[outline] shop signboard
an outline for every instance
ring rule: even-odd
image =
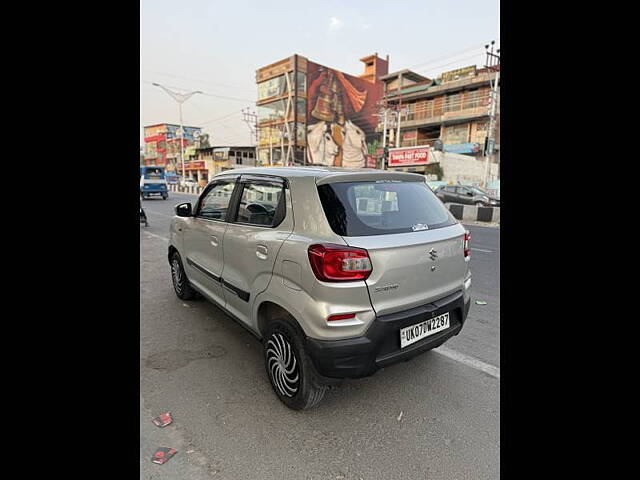
[[[388,163],[389,167],[421,166],[428,164],[429,156],[429,148],[425,146],[423,147],[419,147],[399,148],[389,149],[389,158]]]
[[[205,168],[204,161],[190,161],[192,162],[185,163],[185,169],[190,170],[198,170],[203,169]]]
[[[476,65],[461,68],[443,73],[441,77],[442,83],[458,80],[466,77],[470,77],[475,76],[476,72]]]
[[[372,154],[368,154],[365,156],[366,160],[366,165],[365,163],[366,168],[373,168],[375,169],[377,165],[376,164],[376,156]]]
[[[467,143],[445,144],[444,149],[445,152],[463,154],[467,154],[480,153],[482,148],[481,144],[476,142],[472,143]]]

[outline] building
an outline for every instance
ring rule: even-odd
[[[359,59],[364,63],[364,72],[358,77],[315,63],[300,55],[294,55],[256,70],[256,80],[258,93],[257,110],[257,164],[262,165],[326,165],[352,167],[374,166],[371,161],[378,145],[379,135],[376,131],[378,108],[383,92],[382,77],[388,73],[388,58],[382,59],[376,54]]]
[[[189,147],[189,161],[186,161],[187,155],[185,150],[185,166],[186,178],[195,180],[203,187],[214,175],[223,171],[239,168],[255,166],[255,154],[256,148],[253,146],[207,146],[205,147]]]
[[[470,66],[443,73],[439,78],[431,80],[407,69],[382,76],[380,80],[384,83],[383,104],[387,113],[387,146],[392,147],[434,147],[436,140],[440,139],[445,153],[460,154],[471,157],[477,161],[483,161],[485,143],[488,133],[491,102],[491,86],[496,77],[495,71]],[[495,163],[499,163],[499,108],[494,121],[495,154],[491,160]],[[411,169],[427,173],[435,173],[438,169],[437,161],[433,164]],[[383,115],[376,130],[382,135],[385,131]],[[465,157],[458,157],[456,162],[463,161]],[[499,93],[496,97],[499,106]],[[440,155],[441,160],[447,155]],[[475,164],[469,168],[476,169]],[[499,70],[499,65],[493,69]]]
[[[144,165],[165,166],[167,171],[181,172],[180,157],[180,137],[178,133],[180,126],[174,124],[162,123],[144,127],[144,140],[145,144],[144,159]],[[201,129],[197,127],[184,126],[183,150],[192,145],[196,144],[201,135]],[[187,156],[185,152],[185,161],[187,160]]]

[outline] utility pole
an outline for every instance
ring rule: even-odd
[[[489,123],[487,131],[487,139],[484,152],[485,160],[485,169],[483,183],[483,187],[486,188],[488,183],[490,158],[492,155],[494,147],[493,131],[494,123],[494,119],[498,102],[498,88],[500,72],[500,63],[499,48],[494,54],[494,47],[495,41],[491,41],[491,45],[485,45],[487,60],[485,67],[491,72],[496,72],[491,89],[489,119]],[[491,50],[489,52],[489,46],[491,46]]]
[[[251,137],[251,141],[257,145],[257,133],[258,129],[257,122],[257,115],[254,110],[254,112],[250,112],[248,108],[242,110],[244,122],[248,125],[250,131]]]
[[[182,170],[182,179],[184,183],[185,177],[184,152],[184,131],[182,115],[182,104],[192,96],[199,93],[204,93],[201,91],[195,91],[187,93],[183,93],[175,92],[171,90],[164,86],[157,83],[153,83],[153,85],[159,87],[169,94],[179,105],[179,110],[180,128],[179,132],[180,136],[180,155]]]

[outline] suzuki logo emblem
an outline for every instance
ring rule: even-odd
[[[431,248],[428,253],[432,261],[436,261],[437,257],[438,257],[437,252],[434,248]]]

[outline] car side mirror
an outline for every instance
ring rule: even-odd
[[[175,206],[175,214],[180,217],[188,217],[192,216],[192,208],[191,203],[186,202],[188,203],[185,203],[179,204]]]

